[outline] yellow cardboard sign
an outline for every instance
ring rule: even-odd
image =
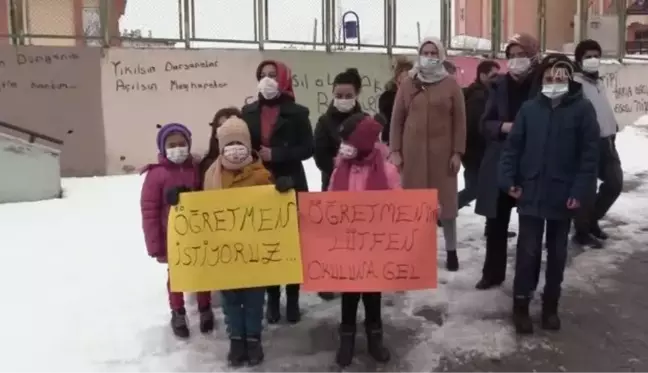
[[[170,210],[167,237],[168,261],[172,290],[187,292],[233,289],[274,285],[302,283],[302,266],[295,192],[280,194],[270,185],[187,193],[181,194],[179,204]]]

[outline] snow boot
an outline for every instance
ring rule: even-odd
[[[298,323],[301,319],[301,314],[299,306],[299,285],[286,285],[286,319],[290,324],[294,324]]]
[[[561,322],[557,312],[558,305],[558,301],[556,300],[543,299],[541,321],[541,327],[546,330],[557,331],[561,330]]]
[[[585,247],[589,247],[593,249],[602,249],[603,247],[602,242],[589,233],[576,233],[572,238],[573,243],[579,246]]]
[[[227,357],[228,362],[230,366],[235,367],[239,367],[243,365],[247,360],[247,354],[245,340],[239,337],[230,337],[230,348]]]
[[[206,334],[212,332],[215,326],[215,319],[214,314],[210,306],[202,308],[199,308],[200,320],[199,326],[201,333]]]
[[[455,272],[459,270],[459,265],[458,258],[456,250],[452,250],[454,251],[448,251],[447,254],[446,264],[446,268],[448,271]]]
[[[334,299],[335,299],[335,293],[331,292],[319,292],[318,295],[320,298],[326,301],[330,301]]]
[[[367,349],[370,356],[376,361],[380,363],[385,363],[389,361],[391,357],[389,350],[384,346],[383,341],[383,334],[382,325],[379,324],[375,325],[365,325],[366,336],[367,340]]]
[[[482,277],[479,282],[474,287],[478,290],[487,290],[496,287],[500,286],[503,282],[504,281],[493,281],[485,277]]]
[[[268,287],[267,295],[266,314],[266,319],[269,324],[274,324],[278,323],[281,317],[280,308],[280,291],[278,286],[276,287]]]
[[[530,299],[514,299],[513,312],[513,323],[517,334],[524,335],[533,334],[533,323],[530,316],[529,311],[529,307]]]
[[[354,355],[355,346],[356,330],[356,325],[340,325],[339,332],[339,347],[336,354],[336,362],[342,369],[350,365],[351,365]]]
[[[606,241],[609,237],[609,235],[601,229],[599,223],[597,222],[592,223],[592,224],[590,228],[590,232],[589,233],[595,238],[599,240]]]
[[[251,337],[247,337],[246,341],[247,355],[248,362],[250,366],[254,366],[258,365],[262,363],[264,359],[264,354],[263,350],[260,336],[253,336]]]
[[[180,308],[172,311],[170,324],[173,332],[176,337],[184,339],[190,337],[190,332],[188,326],[186,315],[186,312],[184,308]]]

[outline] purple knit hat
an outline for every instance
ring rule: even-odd
[[[187,141],[190,151],[191,149],[191,139],[192,135],[190,130],[182,124],[178,123],[170,123],[161,127],[158,132],[156,141],[157,143],[158,150],[161,154],[165,154],[165,142],[168,136],[174,133],[179,133],[183,135]]]

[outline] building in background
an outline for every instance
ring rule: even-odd
[[[12,39],[7,36],[17,34],[17,30],[23,29],[25,35],[55,35],[61,38],[41,38],[25,37],[25,44],[61,46],[96,44],[83,39],[84,36],[91,36],[100,37],[100,0],[0,0],[0,44],[10,44]],[[119,35],[119,18],[124,14],[127,0],[111,0],[110,19],[108,27],[111,35]],[[11,19],[12,12],[16,17],[18,24],[12,24]],[[119,44],[119,40],[113,40],[112,44]]]
[[[546,0],[546,36],[545,40],[547,49],[560,51],[571,52],[579,29],[577,13],[578,1],[574,0]],[[491,0],[455,0],[454,15],[454,27],[455,35],[463,35],[485,39],[490,39],[491,33]],[[538,37],[539,0],[501,0],[501,19],[502,41],[505,41],[516,33],[524,32]],[[607,51],[612,52],[616,49],[618,32],[615,0],[590,0],[588,10],[588,36],[599,40]],[[634,52],[632,46],[647,44],[644,49],[648,49],[648,0],[626,0],[626,37],[627,43],[626,48],[630,52]]]

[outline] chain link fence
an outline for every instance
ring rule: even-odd
[[[6,29],[0,21],[0,43],[26,45],[95,45],[100,46],[213,48],[226,47],[314,49],[331,51],[363,49],[399,53],[402,49],[413,50],[425,36],[440,37],[446,46],[481,53],[486,49],[495,54],[501,52],[503,43],[514,33],[525,32],[537,35],[546,50],[571,52],[569,42],[588,37],[596,38],[611,54],[622,55],[626,50],[626,34],[634,37],[629,43],[642,43],[642,33],[632,31],[631,15],[626,14],[627,0],[539,0],[535,2],[496,0],[481,2],[465,0],[178,0],[7,0],[6,18],[0,9],[0,17],[8,20]]]

